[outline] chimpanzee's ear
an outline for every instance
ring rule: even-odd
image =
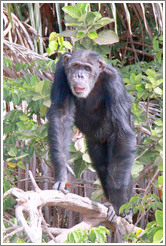
[[[67,53],[69,54],[64,54],[63,59],[63,64],[64,66],[67,65],[68,61],[71,56],[71,54]]]
[[[99,67],[99,71],[101,72],[105,69],[106,65],[106,63],[105,63],[101,60],[98,61]]]

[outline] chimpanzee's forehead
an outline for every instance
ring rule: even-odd
[[[72,56],[72,60],[76,60],[75,61],[77,60],[81,62],[90,63],[90,64],[94,62],[96,62],[100,59],[101,59],[99,55],[95,52],[88,50],[77,50],[79,51],[75,51]]]

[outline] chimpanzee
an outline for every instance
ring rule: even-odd
[[[85,135],[89,152],[91,159],[100,179],[104,192],[107,198],[112,204],[117,215],[120,207],[120,206],[129,201],[132,191],[131,168],[134,160],[135,144],[135,136],[133,128],[133,120],[131,110],[130,98],[126,91],[120,75],[116,69],[104,62],[100,56],[96,52],[85,50],[78,50],[72,54],[66,53],[62,56],[57,64],[54,82],[51,91],[51,105],[47,115],[48,119],[48,137],[51,160],[53,164],[55,173],[55,183],[53,187],[55,189],[64,190],[67,177],[67,172],[69,149],[73,124],[75,124],[81,132]]]

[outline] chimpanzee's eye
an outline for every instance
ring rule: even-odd
[[[85,66],[84,69],[89,72],[91,71],[91,68],[89,66]]]
[[[76,63],[74,64],[73,65],[74,68],[79,68],[79,64]]]

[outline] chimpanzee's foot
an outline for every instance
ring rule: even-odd
[[[56,190],[60,190],[61,191],[65,194],[66,194],[70,191],[66,190],[65,191],[65,186],[66,182],[61,182],[60,181],[56,182],[53,186],[52,189]]]
[[[112,205],[108,207],[107,218],[107,219],[109,222],[113,222],[115,221],[117,216],[114,209]],[[126,212],[122,212],[119,216],[120,216],[126,220],[130,223],[134,222],[132,220],[133,213],[131,208],[128,213],[127,214],[126,216],[125,213]]]
[[[133,215],[132,207],[131,210],[130,208],[128,212],[126,216],[125,213],[126,212],[123,212],[119,215],[122,217],[130,223],[133,223],[132,217]]]

